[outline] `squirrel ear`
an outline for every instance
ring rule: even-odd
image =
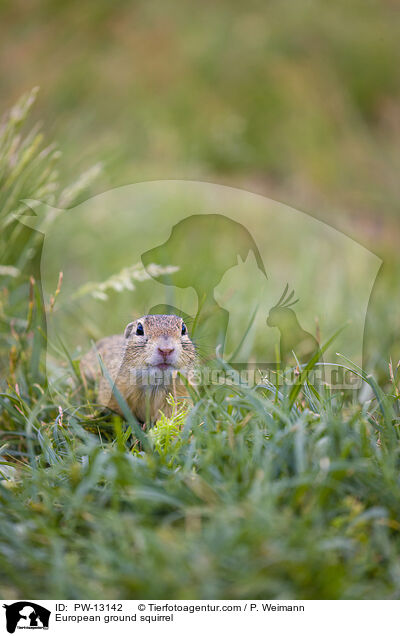
[[[133,322],[132,322],[128,324],[125,329],[124,336],[125,338],[129,338],[129,336],[130,336],[135,323]]]

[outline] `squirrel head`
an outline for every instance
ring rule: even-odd
[[[146,315],[126,325],[124,336],[126,341],[125,352],[125,359],[133,368],[142,369],[156,369],[168,371],[190,369],[194,366],[196,359],[195,345],[191,341],[187,328],[181,317],[174,315]]]

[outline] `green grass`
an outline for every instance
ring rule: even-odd
[[[45,188],[44,197],[53,205],[63,197],[51,164],[58,156],[40,151],[35,135],[25,138],[22,128],[30,99],[25,97],[17,110],[18,118],[7,119],[0,141],[3,165],[1,187],[2,207],[2,267],[13,268],[1,273],[0,328],[1,377],[0,410],[0,453],[2,459],[0,489],[0,596],[6,598],[397,598],[400,592],[399,396],[397,375],[381,389],[371,376],[360,374],[370,390],[370,400],[359,404],[358,396],[325,390],[313,391],[301,373],[298,388],[282,387],[278,394],[270,384],[253,389],[211,386],[194,394],[194,405],[187,411],[177,407],[171,421],[163,417],[145,436],[145,444],[141,447],[128,425],[118,417],[102,413],[94,403],[94,394],[80,384],[77,362],[64,352],[74,383],[61,380],[50,395],[43,370],[44,345],[42,300],[37,275],[41,244],[33,233],[20,229],[14,215],[22,197],[34,197],[39,187]],[[76,194],[80,188],[66,190]],[[86,187],[87,180],[77,180]]]
[[[293,404],[287,388],[276,398],[269,387],[255,389],[212,387],[197,396],[188,414],[177,412],[171,421],[163,417],[146,436],[147,452],[141,451],[132,433],[118,417],[101,419],[94,407],[65,409],[61,415],[38,387],[1,394],[2,418],[9,432],[1,435],[9,447],[2,452],[18,460],[8,478],[0,483],[0,596],[12,598],[397,598],[400,590],[399,456],[398,401],[395,390],[384,393],[368,378],[377,396],[364,406],[328,392],[317,396],[303,387],[301,398]]]

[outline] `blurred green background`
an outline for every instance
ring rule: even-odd
[[[400,323],[397,310],[399,215],[400,67],[400,15],[397,2],[386,0],[290,1],[201,3],[107,0],[56,3],[43,0],[1,2],[0,111],[10,107],[22,93],[39,84],[41,91],[33,114],[43,122],[47,139],[56,139],[63,154],[60,164],[61,181],[66,183],[99,160],[105,165],[94,192],[146,179],[197,179],[240,187],[280,200],[330,223],[380,256],[385,261],[373,294],[367,326],[370,360],[384,368],[389,355],[399,356],[395,345]]]

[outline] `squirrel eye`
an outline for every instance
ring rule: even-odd
[[[181,334],[184,335],[187,333],[187,329],[185,323],[182,323],[182,327]]]
[[[136,335],[142,336],[144,335],[144,331],[143,326],[140,322],[137,324]]]

